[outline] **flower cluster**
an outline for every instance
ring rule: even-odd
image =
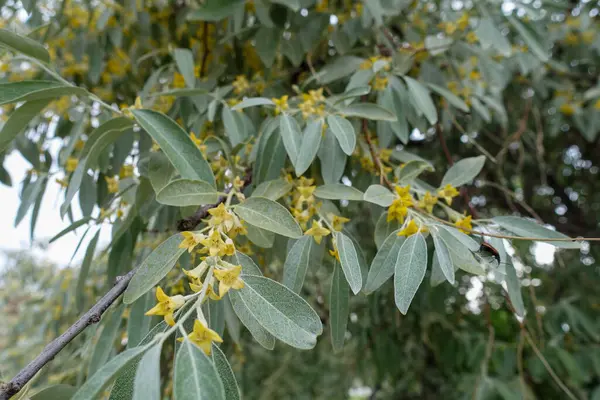
[[[319,117],[323,117],[325,114],[325,98],[323,94],[323,88],[315,90],[310,90],[307,95],[306,93],[302,94],[302,102],[298,106],[301,112],[304,119],[307,119],[313,116]]]

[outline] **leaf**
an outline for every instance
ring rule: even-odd
[[[172,236],[159,245],[143,262],[138,268],[124,294],[123,300],[125,304],[131,304],[141,296],[150,290],[168,274],[185,249],[178,247],[184,237],[179,233]]]
[[[427,171],[432,171],[434,170],[430,163],[426,161],[414,160],[404,164],[395,171],[395,174],[398,179],[398,184],[405,185],[410,183],[419,176],[422,172]]]
[[[444,53],[451,47],[454,42],[453,38],[447,37],[441,37],[433,35],[429,35],[425,38],[424,43],[425,47],[432,56]]]
[[[250,98],[245,98],[239,103],[230,109],[235,111],[250,107],[261,106],[266,105],[273,106],[276,104],[272,100],[267,98],[261,97],[254,97]]]
[[[25,103],[12,112],[8,120],[4,124],[0,132],[0,152],[5,151],[14,138],[21,134],[35,116],[39,114],[49,102],[51,99],[42,99],[40,100],[30,101]]]
[[[255,44],[256,52],[266,68],[271,68],[276,57],[281,37],[281,31],[277,28],[271,28],[264,26],[259,28],[254,38],[256,45]]]
[[[74,230],[90,221],[92,219],[89,217],[85,217],[75,222],[64,229],[58,233],[49,240],[49,243],[52,243],[60,238],[66,234]]]
[[[473,180],[478,175],[485,163],[485,156],[480,156],[462,159],[454,164],[445,174],[440,185],[441,189],[442,188],[449,184],[455,187],[458,187]]]
[[[327,129],[318,153],[321,167],[321,174],[325,183],[327,184],[338,183],[343,175],[346,165],[347,157],[341,148],[337,140],[331,131]]]
[[[485,271],[482,267],[479,261],[475,260],[474,256],[470,250],[470,241],[474,242],[478,250],[479,246],[473,240],[467,237],[469,241],[465,240],[457,235],[450,229],[446,226],[436,226],[439,235],[450,252],[453,265],[467,272],[480,275],[485,274]],[[465,235],[457,231],[460,234]]]
[[[450,226],[444,225],[438,225],[437,227],[439,231],[444,231],[450,234],[471,252],[475,252],[479,250],[480,244],[469,236],[465,234],[457,229]]]
[[[371,264],[368,274],[366,283],[363,291],[368,294],[373,292],[386,282],[394,273],[395,266],[399,251],[405,240],[404,236],[398,236],[397,234],[400,230],[396,230],[389,234],[379,249]]]
[[[328,184],[321,186],[317,187],[314,193],[315,196],[320,198],[334,200],[345,200],[362,201],[364,194],[359,190],[354,187],[336,183],[334,184]]]
[[[395,265],[394,289],[396,305],[402,314],[406,315],[409,307],[425,275],[427,264],[427,246],[424,238],[420,233],[416,233],[405,240],[399,251]]]
[[[187,19],[191,21],[207,21],[216,22],[233,15],[237,8],[243,4],[244,0],[208,0],[203,2],[201,7],[188,13]]]
[[[511,216],[501,216],[499,217],[494,217],[492,220],[503,228],[519,236],[526,237],[542,238],[561,239],[569,239],[569,237],[563,234],[544,227],[530,220],[523,218]],[[574,249],[578,249],[582,246],[579,242],[571,241],[548,241],[546,242],[560,248]]]
[[[354,56],[342,56],[336,58],[330,63],[326,65],[317,73],[316,78],[317,81],[322,84],[328,84],[332,82],[348,76],[356,71],[365,59]]]
[[[320,147],[322,138],[322,123],[320,119],[307,123],[302,136],[300,148],[295,167],[295,172],[297,176],[301,176],[309,168],[316,156]]]
[[[300,291],[304,282],[306,273],[309,267],[311,260],[311,251],[315,243],[311,236],[304,236],[296,241],[288,253],[283,268],[283,285],[296,293],[300,293]]]
[[[233,371],[225,355],[219,347],[213,344],[212,351],[212,359],[217,372],[223,385],[224,391],[224,396],[225,400],[240,400],[240,391]],[[208,398],[212,400],[213,396]]]
[[[263,197],[251,197],[234,207],[236,214],[248,223],[258,227],[264,229],[277,233],[281,235],[293,238],[299,238],[302,234],[302,230],[296,221],[287,209],[278,203]]]
[[[189,49],[177,48],[173,50],[173,55],[176,64],[179,71],[183,76],[186,84],[189,88],[194,88],[196,81],[194,70],[194,61],[192,52]]]
[[[268,278],[257,276],[246,276],[242,279],[246,282],[244,288],[238,290],[240,300],[244,303],[251,314],[266,330],[278,339],[293,347],[301,349],[312,349],[316,343],[316,337],[322,333],[322,325],[319,317],[306,301],[284,286]],[[285,302],[280,301],[285,298]]]
[[[327,123],[331,131],[337,139],[343,151],[348,155],[352,155],[354,151],[356,144],[356,134],[352,125],[347,119],[334,115],[329,115],[327,118]]]
[[[40,193],[45,186],[45,181],[48,179],[44,177],[40,177],[34,182],[29,184],[25,187],[21,198],[21,202],[17,210],[15,218],[14,227],[18,226],[29,210],[38,197]]]
[[[514,266],[511,259],[509,259],[505,266],[506,268],[506,283],[508,295],[514,309],[518,316],[524,317],[525,313],[525,309],[521,293],[521,289],[519,280],[516,274]]]
[[[361,290],[363,282],[362,281],[362,275],[357,253],[353,243],[351,239],[341,232],[335,232],[336,245],[339,255],[341,266],[347,281],[353,293],[356,294]]]
[[[212,204],[216,203],[219,199],[219,195],[216,191],[213,186],[203,181],[184,179],[177,179],[167,184],[156,196],[156,201],[162,204],[173,206],[181,206],[179,207]]]
[[[181,175],[182,178],[194,180],[199,180],[207,182],[214,187],[215,183],[214,176],[210,166],[203,156],[200,150],[194,143],[189,136],[175,121],[163,114],[158,112],[146,109],[131,111],[140,125],[158,144],[168,158]]]
[[[146,351],[141,359],[137,368],[134,380],[133,400],[161,400],[161,394],[160,360],[162,349],[162,342],[159,342]]]
[[[246,236],[251,242],[257,246],[264,248],[272,248],[274,243],[275,238],[275,234],[273,232],[269,231],[256,227],[252,225],[246,225],[247,232]]]
[[[60,83],[55,81],[39,81],[24,81],[8,83],[0,83],[0,105],[20,102],[25,101],[30,101],[46,99],[54,99],[66,95],[87,95],[88,93],[85,89]]]
[[[42,44],[27,37],[15,33],[5,29],[0,29],[0,47],[4,47],[12,51],[21,53],[25,55],[39,60],[45,63],[50,63],[50,56],[48,52]]]
[[[100,232],[99,228],[96,233],[89,243],[83,260],[80,269],[77,283],[77,287],[76,291],[77,301],[79,309],[84,306],[84,295],[85,285],[86,281],[93,258],[94,254],[99,238]]]
[[[296,166],[298,154],[299,154],[302,139],[301,137],[300,128],[294,117],[287,114],[282,114],[279,120],[280,124],[280,131],[286,151],[293,165]]]
[[[246,139],[246,134],[243,121],[240,116],[240,113],[234,112],[227,106],[223,106],[222,111],[222,118],[224,125],[226,135],[229,139],[232,146],[236,146],[241,143]]]
[[[332,280],[329,294],[330,298],[329,306],[330,312],[330,331],[333,349],[336,353],[343,348],[349,315],[349,287],[347,282],[343,275],[340,267],[336,261],[334,265]]]
[[[371,86],[360,86],[358,87],[352,88],[339,95],[332,96],[327,100],[333,101],[335,105],[336,105],[348,99],[363,96],[369,94],[371,90]]]
[[[292,190],[293,185],[284,179],[280,178],[281,179],[277,179],[263,182],[254,189],[251,196],[256,197],[264,197],[269,199],[275,201],[284,196]]]
[[[174,399],[179,400],[225,400],[225,393],[223,385],[215,367],[210,358],[198,347],[186,338],[183,341],[177,354],[175,362],[174,381],[173,385]]]
[[[402,76],[407,85],[411,100],[417,112],[424,114],[430,124],[435,124],[438,119],[436,109],[429,92],[427,88],[418,81],[407,76]]]
[[[475,33],[483,49],[486,50],[493,47],[506,57],[510,56],[512,52],[511,44],[508,40],[496,27],[492,18],[486,17],[480,19],[479,23],[475,30]]]
[[[262,273],[260,269],[254,262],[251,257],[238,251],[234,255],[230,257],[230,261],[234,264],[242,266],[242,275],[251,275],[262,276]]]
[[[91,376],[109,360],[110,355],[114,348],[114,343],[116,339],[121,323],[124,307],[123,303],[113,310],[109,317],[103,318],[103,328],[94,348],[92,355],[89,362],[87,376]]]
[[[370,202],[379,205],[383,207],[388,207],[391,205],[395,198],[394,194],[382,185],[375,184],[368,187],[363,197],[364,201]]]
[[[384,242],[392,232],[398,230],[401,226],[396,219],[387,222],[388,212],[383,212],[378,219],[375,228],[374,235],[374,239],[377,249],[381,248]]]
[[[368,119],[372,120],[393,121],[397,120],[396,116],[390,111],[376,104],[368,103],[362,103],[358,103],[352,104],[344,108],[339,109],[338,112],[343,115],[349,117],[355,117]]]
[[[229,291],[228,295],[235,313],[244,326],[248,329],[255,340],[262,346],[267,349],[272,350],[275,345],[275,337],[264,328],[250,310],[241,296],[238,290],[235,291]]]
[[[154,293],[148,292],[133,303],[130,309],[128,318],[127,319],[127,348],[131,348],[140,345],[143,338],[150,332],[151,328],[152,319],[145,315],[146,311],[153,307],[156,303]]]
[[[523,23],[513,16],[510,15],[506,17],[522,38],[527,46],[530,48],[532,53],[543,62],[547,62],[549,59],[548,51],[544,48],[542,46],[536,34],[523,24]]]
[[[156,194],[167,185],[173,176],[175,171],[173,166],[163,152],[153,152],[149,154],[148,169],[148,178]]]
[[[448,248],[442,238],[436,234],[434,230],[431,231],[435,250],[435,256],[437,260],[437,264],[441,270],[443,274],[449,283],[454,284],[455,280],[455,272],[451,257],[450,252]]]
[[[255,169],[256,183],[260,183],[264,181],[278,178],[281,174],[281,170],[285,165],[286,157],[286,153],[282,138],[280,134],[274,134],[275,130],[279,127],[279,117],[267,120],[263,125],[264,129],[261,128],[262,133],[259,140],[258,147],[258,152]]]
[[[73,396],[70,400],[88,400],[97,398],[116,376],[119,371],[127,367],[130,363],[134,362],[138,355],[144,353],[148,348],[144,346],[141,346],[126,350],[115,357],[106,364],[82,385]]]
[[[435,249],[433,255],[432,265],[432,269],[430,279],[430,285],[433,287],[437,286],[443,282],[447,280],[439,264],[439,260],[437,256]]]
[[[36,393],[30,397],[30,400],[59,400],[70,399],[78,389],[70,385],[62,384],[58,384],[46,388]]]
[[[460,110],[465,112],[469,112],[469,106],[459,97],[447,89],[432,83],[427,83],[428,87],[435,92],[446,99],[449,103]]]

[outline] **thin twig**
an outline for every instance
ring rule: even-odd
[[[497,154],[495,158],[499,158],[503,157],[511,143],[516,142],[514,141],[520,140],[521,136],[526,132],[528,120],[532,104],[532,100],[530,98],[526,103],[525,109],[524,113],[522,117],[519,121],[518,129],[506,140],[504,145]]]
[[[526,400],[527,396],[527,388],[524,376],[523,355],[524,344],[525,340],[524,333],[524,329],[522,329],[520,334],[519,339],[517,350],[517,366],[519,377],[520,387],[521,385],[522,399]]]
[[[372,142],[368,128],[368,123],[366,119],[363,119],[362,124],[362,131],[366,142],[369,148],[371,156],[376,167],[380,174],[382,181],[391,189],[393,189],[393,184],[389,180],[385,172],[381,161],[377,155],[374,145]]]
[[[535,212],[532,207],[527,204],[524,200],[521,200],[517,194],[501,185],[494,182],[488,181],[482,181],[483,186],[489,186],[495,188],[512,197],[519,204],[533,217],[539,222],[543,222],[542,218]]]
[[[540,176],[541,185],[545,187],[548,186],[546,170],[545,155],[544,138],[544,134],[539,109],[535,107],[532,112],[534,117],[534,121],[536,126],[536,154]]]
[[[208,22],[205,21],[203,24],[203,54],[201,64],[200,73],[200,77],[204,77],[206,69],[208,56],[209,56],[210,52],[208,45]]]
[[[20,391],[33,377],[42,368],[49,362],[68,344],[77,336],[90,325],[99,322],[103,313],[115,302],[126,289],[132,278],[135,273],[136,269],[133,269],[127,274],[119,278],[113,288],[108,292],[93,306],[61,335],[45,347],[39,355],[24,368],[10,381],[0,387],[0,400],[7,400]]]

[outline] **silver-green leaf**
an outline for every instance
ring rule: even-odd
[[[286,151],[293,165],[296,167],[299,151],[300,153],[301,142],[302,138],[300,128],[295,118],[287,114],[282,114],[279,120],[280,124],[280,131]]]
[[[526,237],[558,239],[569,239],[568,236],[545,227],[531,220],[523,218],[511,216],[501,216],[493,218],[493,221],[498,224],[503,228],[519,236]],[[574,241],[548,241],[546,242],[560,248],[575,249],[579,249],[581,246],[580,242]]]
[[[427,246],[424,238],[420,233],[416,233],[405,240],[399,251],[395,265],[394,288],[396,305],[402,314],[406,314],[411,303],[426,273],[427,261]]]
[[[353,293],[356,294],[361,290],[363,282],[362,281],[362,273],[357,253],[354,244],[350,238],[341,232],[336,232],[334,233],[341,266],[347,281]]]
[[[329,115],[327,118],[327,123],[331,131],[337,139],[341,147],[345,154],[350,155],[353,153],[356,145],[356,134],[353,125],[346,119],[342,117],[334,115]]]
[[[303,236],[295,242],[287,255],[283,268],[283,279],[282,283],[291,290],[296,293],[300,293],[305,277],[311,261],[311,253],[312,249],[316,244],[311,236]]]
[[[301,176],[309,168],[316,156],[320,147],[322,138],[322,123],[320,119],[307,123],[301,141],[300,148],[295,166],[295,172],[297,176]]]
[[[365,201],[379,205],[383,207],[389,207],[392,203],[394,201],[395,197],[393,193],[383,186],[378,184],[373,185],[369,186],[364,194],[363,199]]]
[[[161,400],[160,367],[160,359],[162,348],[162,342],[159,342],[151,347],[142,357],[137,368],[134,380],[133,400]]]
[[[185,337],[176,356],[173,388],[174,400],[226,400],[223,384],[211,359],[197,346]]]
[[[371,293],[378,289],[382,285],[393,275],[399,251],[405,240],[404,236],[398,236],[399,229],[389,234],[379,249],[371,264],[364,289],[365,294]]]
[[[50,56],[47,50],[42,44],[27,37],[15,33],[5,29],[0,29],[0,46],[39,60],[45,63],[50,63]]]
[[[438,119],[436,108],[434,103],[427,88],[418,81],[405,75],[403,78],[407,85],[411,100],[417,112],[424,114],[430,124],[435,124]]]
[[[334,184],[328,184],[321,186],[317,187],[314,193],[315,196],[320,198],[332,200],[345,200],[362,201],[364,193],[354,187],[342,184],[336,183]]]
[[[479,174],[485,163],[485,156],[478,156],[476,157],[466,158],[456,162],[453,166],[448,169],[443,178],[440,187],[443,187],[449,184],[455,187],[458,187],[471,181]]]
[[[396,121],[397,119],[393,112],[382,107],[376,104],[368,103],[361,103],[352,104],[344,108],[338,109],[339,113],[345,116],[350,117],[355,117],[368,119],[372,120],[391,121]]]
[[[243,202],[235,206],[234,212],[249,224],[292,238],[299,238],[302,234],[302,230],[296,221],[287,209],[280,204],[264,197],[250,197]]]
[[[334,264],[333,274],[329,296],[330,322],[330,331],[333,350],[338,353],[343,347],[347,327],[349,312],[349,287],[347,282],[339,265],[336,260]]]
[[[174,206],[181,206],[179,207],[211,204],[218,202],[219,195],[214,188],[209,183],[202,181],[186,179],[177,179],[169,183],[156,195],[156,199],[159,203]]]

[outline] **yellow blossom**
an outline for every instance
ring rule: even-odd
[[[300,196],[299,195],[298,201],[302,203],[306,202],[310,203],[314,201],[314,197],[313,194],[316,188],[316,186],[301,186],[297,188],[297,190]]]
[[[367,70],[372,68],[373,64],[373,63],[371,60],[367,59],[360,64],[359,69],[362,70]]]
[[[244,283],[241,279],[240,276],[242,269],[241,265],[237,265],[230,268],[221,270],[217,269],[214,270],[214,274],[215,278],[219,281],[219,296],[224,296],[231,288],[238,290],[244,288]]]
[[[339,253],[337,249],[332,249],[334,250],[329,250],[329,254],[333,257],[339,262],[340,261],[339,254]]]
[[[423,209],[427,210],[427,212],[431,213],[433,209],[433,206],[437,203],[438,199],[437,196],[433,196],[429,191],[427,191],[422,199],[419,201],[418,206]]]
[[[343,227],[343,224],[349,222],[350,220],[351,219],[331,214],[330,215],[332,222],[332,226],[333,230],[337,231],[341,231]]]
[[[84,147],[85,146],[85,142],[83,140],[79,139],[78,139],[74,147],[77,151],[81,151]]]
[[[228,231],[234,227],[234,219],[233,215],[229,212],[223,203],[221,203],[217,206],[207,211],[211,216],[208,222],[209,226],[218,227],[222,229],[222,231]]]
[[[396,186],[394,187],[395,191],[400,198],[407,197],[405,196],[410,196],[410,185],[406,185],[408,186]]]
[[[404,205],[401,199],[395,199],[392,203],[388,209],[388,213],[386,221],[389,222],[396,220],[400,223],[403,223],[405,218],[408,213],[408,206]]]
[[[205,248],[202,252],[208,252],[210,256],[223,256],[228,249],[224,241],[222,240],[221,235],[217,230],[213,230],[210,235],[200,240],[200,242]]]
[[[576,110],[574,106],[572,104],[568,103],[564,103],[559,107],[559,111],[563,114],[567,116],[570,116],[574,114]]]
[[[247,79],[244,75],[237,75],[232,85],[236,94],[240,94],[249,89],[250,85]]]
[[[196,246],[201,243],[201,240],[205,239],[205,235],[193,232],[185,231],[180,233],[185,239],[179,244],[179,248],[187,249],[190,254]]]
[[[204,144],[202,139],[201,138],[196,136],[193,132],[190,132],[190,137],[196,146],[200,149],[204,156],[206,156],[207,147],[208,146]]]
[[[112,177],[107,177],[106,175],[105,180],[107,184],[107,188],[109,193],[117,193],[119,190],[119,186],[118,181],[116,178]]]
[[[201,291],[203,288],[203,282],[199,280],[193,280],[193,281],[189,283],[190,288],[193,292],[197,293]],[[215,300],[220,300],[221,298],[214,290],[211,283],[207,285],[206,294],[210,299]],[[204,300],[208,299],[207,298],[206,296]]]
[[[327,229],[322,226],[320,222],[314,221],[313,220],[312,226],[311,228],[307,230],[304,234],[306,235],[313,236],[316,243],[320,244],[322,240],[322,238],[330,234],[330,230]]]
[[[378,76],[375,77],[375,81],[376,82],[372,83],[373,90],[380,91],[381,91],[385,90],[388,84],[388,76],[382,77],[378,75]]]
[[[452,199],[457,196],[458,196],[459,192],[455,187],[450,184],[447,184],[444,188],[438,191],[438,196],[444,199],[447,203],[449,206],[452,202]]]
[[[185,86],[185,80],[182,74],[175,72],[173,78],[173,87],[178,88],[184,88]]]
[[[57,177],[56,181],[59,185],[65,188],[68,187],[68,181],[67,181],[64,179],[58,179]]]
[[[416,224],[414,219],[411,219],[408,223],[406,227],[399,232],[398,232],[397,236],[405,236],[407,237],[419,232],[426,232],[428,228],[424,227],[420,227]]]
[[[467,216],[467,217],[460,219],[455,222],[455,226],[463,233],[467,233],[472,230],[472,226],[471,221],[472,217],[471,216]]]
[[[456,32],[457,28],[456,24],[452,23],[453,22],[449,22],[444,25],[444,30],[447,35],[452,35]]]
[[[276,106],[275,110],[275,114],[277,115],[284,111],[288,110],[289,109],[288,100],[288,95],[285,95],[279,98],[273,98],[271,99],[275,105]]]
[[[323,94],[323,88],[320,88],[316,90],[309,90],[309,94],[310,98],[314,103],[323,102],[325,101],[325,98]]]
[[[65,167],[66,172],[68,172],[69,173],[74,171],[77,167],[78,163],[78,159],[74,157],[69,157],[66,162]]]
[[[188,339],[203,350],[205,354],[210,355],[212,348],[212,342],[222,343],[223,339],[219,335],[218,333],[212,330],[199,320],[195,320],[193,330],[188,336]],[[183,338],[180,338],[179,341],[183,341]]]
[[[156,299],[158,300],[158,304],[154,307],[148,311],[144,314],[148,316],[153,315],[160,315],[164,316],[164,320],[172,327],[175,323],[173,316],[174,311],[175,311],[184,305],[185,301],[183,296],[179,295],[174,296],[170,297],[165,294],[161,287],[157,287],[156,292]]]
[[[594,104],[594,109],[599,110],[600,110],[600,97]]]
[[[473,44],[477,42],[478,38],[475,32],[471,31],[466,36],[466,41],[471,44]]]
[[[467,13],[463,13],[460,18],[456,21],[459,30],[464,31],[469,25],[469,17]]]
[[[134,170],[133,165],[123,165],[120,169],[119,174],[119,178],[122,179],[127,178],[133,176],[133,172]]]

